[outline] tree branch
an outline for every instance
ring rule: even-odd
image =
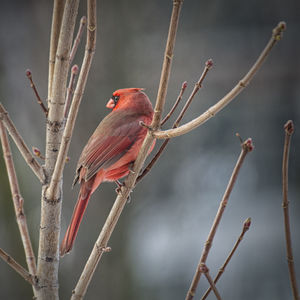
[[[187,86],[187,82],[185,80],[182,84],[179,94],[174,104],[169,113],[165,116],[163,120],[162,120],[160,125],[162,126],[167,122],[174,112],[181,100],[184,92]]]
[[[42,183],[46,182],[45,181],[45,175],[43,169],[33,156],[13,123],[10,118],[7,111],[5,109],[1,103],[0,104],[0,120],[2,121],[19,150],[26,162],[33,171],[40,181]]]
[[[66,160],[66,158],[76,119],[79,107],[85,87],[88,75],[92,61],[95,50],[96,44],[96,0],[88,0],[88,18],[87,33],[86,50],[78,80],[70,110],[59,151],[55,167],[48,191],[47,192],[47,197],[50,198],[56,197],[58,193],[59,189],[59,184],[62,174]]]
[[[196,83],[193,90],[184,106],[179,115],[174,123],[172,128],[176,128],[179,124],[183,117],[186,111],[192,102],[193,99],[196,94],[202,86],[203,81],[211,67],[212,67],[213,63],[211,59],[209,59],[206,63],[203,71],[199,79]],[[156,154],[147,166],[143,171],[142,174],[138,177],[136,182],[138,182],[144,178],[149,172],[153,166],[157,161],[166,147],[170,140],[171,139],[165,139],[165,140]],[[164,122],[164,121],[168,119],[167,117],[172,114],[176,107],[179,102],[178,100],[181,99],[182,94],[185,88],[187,88],[185,82],[182,86],[179,96],[169,114],[164,119],[161,123],[161,126]]]
[[[23,208],[24,201],[21,195],[13,161],[12,155],[7,135],[2,121],[0,121],[0,136],[2,145],[3,153],[8,175],[12,197],[13,202],[16,216],[16,218],[20,233],[24,249],[29,272],[34,275],[36,274],[36,263],[34,254],[28,230],[26,218]]]
[[[46,117],[47,117],[48,113],[48,109],[45,106],[41,98],[40,97],[35,85],[32,78],[32,74],[30,70],[28,68],[26,71],[26,75],[30,82],[30,85],[34,92],[38,103],[43,111]]]
[[[11,267],[28,282],[33,286],[37,287],[37,281],[36,277],[32,275],[26,270],[17,262],[8,254],[3,250],[0,247],[0,257]]]
[[[49,185],[47,185],[51,179],[57,158],[58,150],[60,146],[64,124],[64,107],[66,94],[69,66],[69,57],[72,44],[76,18],[79,4],[79,0],[66,0],[61,24],[59,37],[57,37],[58,31],[52,31],[51,36],[51,41],[58,39],[55,60],[55,64],[52,79],[47,86],[51,85],[51,90],[48,99],[49,110],[47,124],[45,162],[45,170],[47,182],[42,188],[41,205],[41,214],[38,261],[37,274],[41,288],[38,292],[37,299],[58,299],[58,278],[59,256],[59,241],[61,213],[62,191],[61,187],[62,181],[57,182],[60,186],[58,194],[48,196]],[[58,13],[54,6],[54,17]]]
[[[216,284],[224,272],[226,267],[230,261],[235,252],[243,238],[245,234],[249,229],[251,224],[251,218],[249,218],[244,222],[242,231],[235,244],[233,248],[226,259],[224,263],[219,270],[218,274],[217,275],[214,280],[214,284]],[[212,287],[208,288],[204,295],[202,296],[201,300],[205,300],[211,291],[213,289],[211,288]]]
[[[107,248],[107,244],[127,201],[127,199],[133,188],[136,180],[144,162],[148,152],[148,150],[152,144],[154,139],[152,135],[148,132],[138,156],[134,164],[132,171],[125,180],[124,185],[119,193],[104,225],[96,242],[72,295],[72,300],[79,299],[83,299],[93,275],[105,249]],[[155,116],[152,123],[153,128],[158,128],[160,124],[162,110],[165,99],[171,64],[170,64],[174,46],[179,17],[179,14],[183,1],[173,0],[173,9],[170,23],[169,32],[166,49],[167,49],[163,65],[159,90],[156,103]]]
[[[58,42],[59,34],[60,31],[63,14],[65,2],[65,0],[54,0],[54,6],[53,8],[52,23],[50,41],[49,62],[48,86],[48,99],[52,99],[52,90],[53,76],[55,64],[55,60]]]
[[[80,21],[80,25],[75,39],[71,50],[70,57],[70,64],[72,64],[74,58],[78,48],[83,32],[86,22],[86,18],[87,17],[83,16]]]
[[[207,267],[203,262],[199,267],[199,271],[200,273],[204,273],[204,274],[208,281],[210,285],[210,289],[212,289],[213,290],[215,295],[218,300],[221,300],[221,297],[216,287],[214,282],[211,277],[209,273],[209,269]]]
[[[177,128],[163,131],[153,131],[152,133],[155,138],[160,139],[172,138],[178,136],[185,134],[192,130],[201,125],[213,117],[233,100],[250,82],[265,60],[273,47],[281,38],[283,32],[286,28],[285,22],[280,22],[273,30],[272,36],[265,48],[255,63],[245,76],[244,76],[234,88],[220,100],[216,104],[212,106],[205,112],[201,115],[193,120]]]
[[[186,296],[186,300],[191,300],[194,296],[201,276],[200,267],[201,265],[206,263],[207,258],[216,232],[226,207],[232,190],[236,181],[238,174],[246,156],[249,152],[253,150],[252,140],[249,138],[241,145],[242,147],[241,152],[238,159],[228,184],[226,190],[220,203],[220,205],[209,234],[204,246],[197,268],[190,287],[188,291]]]
[[[290,279],[293,296],[294,300],[299,300],[299,294],[297,285],[293,254],[292,249],[292,241],[290,229],[289,213],[288,188],[288,163],[289,157],[290,143],[291,137],[294,131],[294,127],[293,122],[289,119],[284,126],[285,133],[284,150],[283,154],[282,171],[282,181],[283,197],[282,208],[283,206],[284,219],[285,233],[286,243],[287,259]]]
[[[79,69],[77,65],[74,65],[71,70],[71,77],[69,83],[69,85],[67,91],[66,100],[64,110],[64,119],[68,119],[67,118],[69,112],[69,108],[74,91],[74,86],[76,77],[78,73]]]

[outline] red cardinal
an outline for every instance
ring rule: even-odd
[[[101,183],[107,181],[116,181],[124,176],[128,175],[130,168],[136,159],[147,132],[146,128],[140,125],[141,121],[150,126],[153,115],[153,109],[151,103],[145,93],[139,88],[129,88],[115,91],[106,106],[113,110],[100,123],[84,148],[78,162],[76,175],[74,185],[78,180],[80,184],[80,190],[77,202],[72,216],[71,221],[61,245],[60,252],[61,256],[67,253],[71,250],[79,228],[80,223],[89,200],[92,194]]]

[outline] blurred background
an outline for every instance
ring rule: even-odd
[[[300,283],[300,242],[298,229],[300,225],[300,157],[296,155],[300,146],[300,38],[300,2],[295,0],[279,1],[208,1],[186,0],[182,9],[165,111],[169,110],[176,98],[183,81],[188,82],[185,100],[201,74],[206,59],[213,58],[214,64],[183,122],[193,119],[215,103],[241,79],[256,59],[269,39],[273,28],[283,19],[287,24],[287,30],[249,86],[225,109],[207,123],[188,134],[172,140],[158,163],[134,191],[109,242],[112,252],[104,255],[88,290],[86,299],[137,299],[141,300],[172,299],[183,299],[188,289],[216,212],[240,150],[240,144],[234,133],[239,132],[243,139],[253,137],[255,150],[246,158],[217,233],[207,261],[212,277],[216,274],[242,230],[243,220],[252,216],[252,225],[218,284],[218,288],[223,299],[292,299],[287,268],[281,199],[281,167],[284,136],[283,125],[289,119],[294,120],[296,130],[292,139],[289,170],[289,188],[290,212],[296,269]],[[64,198],[62,216],[62,230],[64,235],[77,197],[78,188],[70,189],[77,161],[83,147],[102,118],[109,112],[104,106],[114,90],[126,87],[143,87],[153,103],[156,97],[172,5],[172,1],[104,1],[98,1],[98,19],[97,48],[70,148],[70,161],[66,166],[64,174]],[[0,98],[29,147],[36,146],[44,153],[45,120],[27,80],[25,70],[30,67],[41,98],[47,98],[48,55],[52,8],[51,1],[14,1],[1,2],[0,17]],[[116,196],[115,184],[102,184],[92,197],[72,252],[60,261],[60,299],[69,298]],[[25,267],[24,255],[17,227],[3,158],[0,154],[0,246]],[[35,252],[37,252],[40,212],[40,185],[16,149],[15,144],[11,143],[22,194],[25,200],[25,209]],[[0,265],[1,299],[32,299],[31,287],[1,260]],[[204,276],[200,282],[195,299],[199,299],[208,286]],[[84,41],[80,47],[74,62],[80,65],[84,49]],[[78,18],[85,14],[85,1],[82,1]]]

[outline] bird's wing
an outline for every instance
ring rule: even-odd
[[[145,117],[139,114],[133,114],[118,112],[117,111],[113,114],[110,114],[100,123],[84,149],[78,163],[78,169],[85,168],[84,176],[84,180],[87,181],[91,178],[101,169],[107,169],[115,163],[130,149],[137,139],[146,134],[146,129],[140,125],[140,121],[144,121]]]

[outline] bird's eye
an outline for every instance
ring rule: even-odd
[[[116,105],[120,97],[121,96],[117,96],[113,95],[112,98],[113,100],[115,105]]]

